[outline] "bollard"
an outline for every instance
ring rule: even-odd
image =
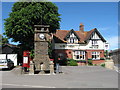
[[[54,63],[52,61],[50,64],[50,74],[55,74],[54,71]]]
[[[34,65],[32,61],[30,61],[30,65],[29,72],[30,76],[31,74],[34,75]]]

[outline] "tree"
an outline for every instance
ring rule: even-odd
[[[3,44],[8,44],[9,42],[7,37],[3,37],[0,33],[0,46],[5,45]]]
[[[41,24],[46,25],[50,25],[50,32],[52,32],[52,33],[56,31],[56,29],[59,29],[60,24],[59,26],[60,17],[59,19],[60,14],[58,12],[58,8],[54,3],[50,2],[18,2],[14,3],[14,4],[12,8],[12,12],[9,14],[9,18],[5,19],[5,34],[6,34],[8,38],[12,38],[14,42],[18,42],[19,41],[21,47],[25,50],[25,49],[29,50],[33,49],[34,43],[33,45],[34,37],[34,25],[39,25]]]
[[[0,33],[0,48],[2,45],[2,35]]]

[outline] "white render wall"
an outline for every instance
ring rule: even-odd
[[[14,62],[14,66],[17,66],[17,54],[7,54],[7,58],[12,60]],[[0,54],[0,59],[6,59],[6,54]]]
[[[92,41],[91,40],[87,43],[89,44],[65,44],[59,43],[55,43],[55,45],[54,49],[74,49],[72,50],[79,49],[83,50],[86,49],[95,49],[93,48],[92,47]],[[105,42],[101,41],[103,40],[98,40],[98,49],[97,47],[98,51],[100,49],[105,49]]]

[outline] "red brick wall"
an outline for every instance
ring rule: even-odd
[[[55,51],[55,56],[58,56],[59,53],[63,53],[65,56],[65,58],[73,58],[73,54],[72,56],[73,52],[72,50],[71,50],[57,49]],[[92,58],[92,53],[93,51],[100,52],[100,58],[104,58],[104,50],[86,50],[86,60],[90,58]],[[92,60],[93,64],[99,64],[104,62],[104,60]]]
[[[104,51],[101,51],[100,56],[102,58],[104,58]]]
[[[95,64],[100,64],[105,62],[105,60],[92,60],[92,63]]]
[[[86,58],[92,58],[92,52],[97,51],[95,52],[100,52],[100,58],[104,58],[104,50],[86,50],[87,53]]]

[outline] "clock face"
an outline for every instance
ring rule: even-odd
[[[46,38],[45,37],[44,34],[39,34],[39,38],[42,39]]]

